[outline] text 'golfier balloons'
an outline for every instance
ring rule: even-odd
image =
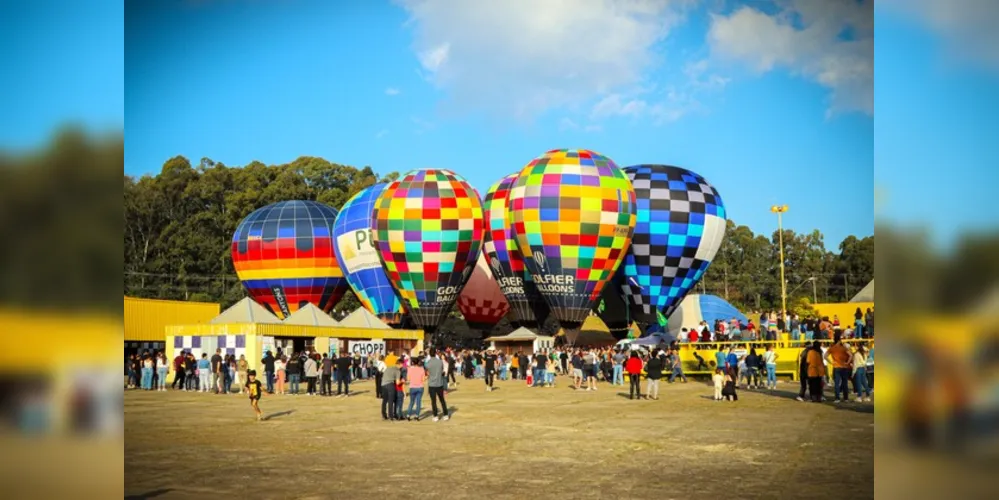
[[[481,201],[472,187],[461,177],[447,170],[414,170],[389,185],[378,199],[373,216],[374,236],[376,247],[386,272],[416,324],[429,333],[433,333],[452,308],[480,253],[484,227]]]
[[[509,222],[507,196],[519,174],[512,174],[505,177],[491,187],[486,195],[484,203],[484,212],[486,228],[483,250],[495,277],[512,310],[513,321],[528,328],[535,328],[542,324],[549,314],[549,308],[526,269],[523,255],[518,248]]]
[[[636,321],[648,324],[658,324],[657,311],[667,318],[701,278],[721,245],[726,227],[726,213],[724,205],[716,189],[698,174],[679,167],[660,165],[636,165],[624,169],[631,180],[637,196],[638,217],[631,247],[626,256],[623,272],[625,277],[633,286],[622,286],[622,292],[632,305],[633,316]]]
[[[615,273],[627,250],[635,222],[635,195],[628,178],[608,157],[586,150],[552,150],[529,163],[520,173],[508,196],[509,215],[518,246],[525,255],[525,262],[539,290],[547,301],[555,317],[566,332],[568,341],[574,342],[580,328],[609,278]]]
[[[381,183],[369,187],[357,193],[346,202],[340,211],[333,226],[333,232],[337,260],[356,296],[364,307],[387,323],[396,325],[401,321],[403,310],[395,290],[385,272],[374,244],[372,232],[372,216],[376,202],[388,184]]]
[[[459,309],[468,325],[473,328],[484,330],[488,329],[497,324],[510,310],[509,304],[487,264],[484,252],[479,258],[468,281],[459,296],[457,302]]]
[[[311,303],[328,313],[340,299],[347,288],[347,283],[335,257],[331,233],[337,211],[329,206],[313,201],[284,201],[265,206],[251,213],[237,227],[232,242],[232,258],[237,274],[251,298],[282,319],[306,304]]]

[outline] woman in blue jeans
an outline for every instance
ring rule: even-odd
[[[852,358],[854,387],[856,395],[856,402],[870,402],[872,394],[868,382],[866,367],[867,365],[867,352],[863,345],[859,345]]]
[[[774,350],[773,344],[768,344],[766,350],[763,355],[762,359],[766,372],[766,388],[770,390],[775,390],[777,385],[776,372],[776,363],[778,355]]]
[[[426,372],[421,358],[416,358],[408,370],[408,378],[410,402],[406,415],[406,420],[419,420],[422,409],[422,397],[424,393],[424,388],[426,380]]]

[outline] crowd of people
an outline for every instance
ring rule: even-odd
[[[727,321],[718,319],[710,326],[705,320],[693,329],[682,328],[679,337],[681,341],[692,343],[700,342],[747,341],[777,341],[779,333],[788,333],[793,342],[812,342],[816,340],[830,340],[837,334],[844,339],[874,339],[874,308],[867,308],[865,313],[859,307],[855,310],[853,323],[842,324],[837,314],[831,320],[828,316],[800,318],[797,314],[787,314],[782,318],[774,311],[760,313],[758,326],[751,317],[745,323],[734,317]]]
[[[126,363],[127,387],[151,391],[166,391],[168,372],[173,371],[172,389],[217,394],[248,393],[255,412],[260,415],[258,400],[264,394],[350,397],[350,384],[373,379],[375,397],[381,400],[381,417],[388,421],[420,421],[425,393],[430,396],[433,421],[450,420],[446,396],[462,380],[482,380],[485,391],[494,391],[496,380],[520,380],[533,388],[554,388],[564,376],[566,385],[577,391],[598,391],[598,381],[614,386],[624,386],[627,377],[630,400],[659,400],[660,381],[687,383],[677,342],[651,349],[611,347],[558,347],[535,352],[507,353],[495,350],[432,350],[415,353],[330,354],[311,351],[289,354],[266,352],[260,363],[264,376],[259,380],[244,356],[223,355],[220,348],[210,358],[207,352],[199,358],[185,350],[169,362],[162,352],[130,356]],[[804,348],[797,362],[801,384],[798,400],[822,401],[828,362],[832,367],[832,379],[836,403],[849,400],[849,382],[853,382],[857,402],[869,402],[872,394],[866,373],[868,351],[861,342],[852,348],[842,342],[844,335],[838,331],[833,334],[833,342],[825,351],[817,339]],[[738,389],[776,390],[778,355],[772,343],[760,348],[748,343],[748,350],[729,343],[720,347],[711,363],[695,349],[696,372],[710,373],[714,400],[738,401]]]

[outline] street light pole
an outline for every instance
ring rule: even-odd
[[[780,266],[781,296],[782,302],[781,317],[782,319],[786,317],[786,292],[785,269],[784,247],[783,242],[782,219],[782,214],[788,211],[788,205],[773,205],[771,208],[771,212],[776,213],[778,217],[778,228],[779,244]]]

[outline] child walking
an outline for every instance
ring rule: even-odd
[[[723,373],[723,369],[717,368],[712,376],[712,379],[714,387],[714,395],[713,400],[719,401],[723,399],[722,396],[723,389],[725,377]]]
[[[258,405],[258,401],[260,400],[262,391],[262,384],[256,377],[256,370],[249,370],[247,373],[248,381],[245,387],[249,395],[250,403],[256,415],[258,421],[262,421],[262,413]]]

